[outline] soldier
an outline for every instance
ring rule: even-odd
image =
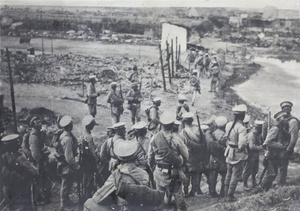
[[[128,80],[132,83],[139,83],[139,74],[138,69],[136,65],[133,66],[133,71],[128,78]]]
[[[118,160],[114,154],[113,149],[116,144],[125,140],[126,132],[125,122],[120,122],[115,124],[114,123],[113,127],[115,131],[115,135],[111,138],[107,139],[101,146],[100,153],[100,158],[102,163],[108,163],[108,170],[112,172],[116,168],[118,164]]]
[[[19,146],[19,135],[15,134],[11,134],[3,137],[0,144],[1,152],[1,174],[0,178],[2,183],[1,190],[3,198],[0,204],[0,210],[15,210],[16,208],[20,208],[17,210],[35,210],[36,208],[31,202],[31,197],[33,197],[31,186],[33,181],[38,175],[38,171],[32,163],[25,158],[22,154],[18,152]]]
[[[224,184],[227,169],[226,166],[226,159],[224,155],[225,150],[226,146],[226,139],[224,139],[225,131],[225,127],[227,123],[227,118],[223,116],[218,116],[215,120],[216,130],[212,131],[208,130],[205,134],[206,139],[208,143],[208,148],[210,155],[210,170],[211,170],[209,178],[210,182],[209,183],[209,194],[214,197],[218,197],[219,196],[224,197],[225,195],[225,182]],[[216,187],[218,175],[219,173],[221,177],[221,188],[220,193],[219,195],[216,191]]]
[[[63,210],[67,207],[75,204],[69,199],[69,195],[74,182],[75,177],[77,172],[79,171],[80,167],[79,163],[77,162],[75,158],[78,154],[77,149],[78,151],[78,141],[72,133],[73,125],[72,118],[69,116],[63,116],[59,123],[60,127],[64,129],[63,133],[59,137],[61,148],[58,152],[63,159],[58,163],[59,174],[61,177],[60,201],[61,204],[60,209]]]
[[[179,135],[181,131],[182,127],[181,129],[182,123],[180,121],[176,120],[175,119],[172,131],[173,134]]]
[[[148,163],[152,170],[154,168],[154,179],[158,190],[165,191],[167,200],[174,196],[177,209],[180,210],[187,210],[182,189],[182,171],[181,169],[184,161],[188,159],[188,151],[186,146],[178,136],[174,136],[172,133],[173,124],[175,120],[175,114],[164,113],[161,118],[162,129],[156,134],[151,138],[150,143],[148,154]],[[168,204],[171,202],[170,201],[164,202]]]
[[[124,100],[122,95],[121,90],[118,92],[116,91],[117,85],[117,83],[116,82],[112,82],[111,85],[111,90],[108,95],[107,98],[107,103],[110,103],[111,105],[111,112],[112,124],[118,123],[120,121],[120,117],[123,112],[123,104]]]
[[[84,210],[88,211],[107,210],[111,210],[111,208],[119,210],[155,210],[155,205],[160,204],[163,200],[163,192],[149,189],[147,186],[149,179],[148,175],[146,171],[136,166],[135,161],[136,155],[138,148],[138,144],[135,140],[133,141],[126,141],[120,142],[114,146],[113,152],[117,158],[120,162],[120,164],[116,170],[114,170],[103,186],[93,195],[92,199],[89,199],[85,204],[85,208]],[[119,207],[115,207],[116,204]]]
[[[135,124],[136,120],[138,123],[141,119],[140,114],[141,103],[143,99],[142,93],[141,92],[138,87],[138,83],[133,83],[131,86],[132,89],[130,90],[129,91],[126,96],[126,100],[128,100],[128,108],[131,112],[131,118],[132,124]]]
[[[45,133],[41,131],[42,125],[40,119],[35,116],[31,119],[30,124],[32,128],[32,129],[30,133],[29,140],[29,147],[33,161],[34,164],[37,168],[39,173],[36,184],[36,198],[37,202],[42,204],[49,203],[50,203],[51,188],[52,186],[51,182],[48,176],[47,168],[48,156],[50,154],[48,150],[47,146],[45,146],[45,141],[46,135]]]
[[[186,60],[188,63],[189,71],[192,69],[190,68],[192,63],[194,63],[195,59],[195,49],[190,49],[192,50],[189,50]]]
[[[18,128],[18,130],[20,137],[22,140],[21,145],[21,149],[22,153],[28,160],[33,161],[33,160],[29,146],[29,138],[31,130],[29,127],[28,129],[26,124],[26,126],[24,125],[20,125]]]
[[[203,67],[204,65],[203,69],[202,74],[203,77],[205,73],[206,75],[209,79],[209,75],[210,69],[211,59],[209,58],[209,54],[207,53],[205,53],[203,61]]]
[[[188,178],[188,182],[184,186],[184,191],[186,196],[193,197],[196,193],[201,194],[200,184],[199,180],[202,180],[198,177],[207,170],[207,146],[206,142],[199,129],[199,127],[193,125],[193,120],[194,114],[191,112],[187,112],[182,115],[184,128],[181,132],[180,136],[184,142],[188,149],[189,154],[189,158],[186,163],[186,167],[187,169],[186,174]],[[192,186],[189,194],[188,189],[190,181]]]
[[[147,115],[149,123],[148,128],[148,130],[153,132],[154,134],[158,128],[158,126],[160,123],[159,118],[160,120],[159,113],[159,107],[161,104],[161,98],[157,98],[159,97],[153,99],[153,105],[145,111]]]
[[[263,121],[256,120],[254,123],[254,127],[250,132],[248,135],[249,149],[248,154],[248,158],[246,161],[244,169],[243,176],[244,190],[249,190],[248,183],[247,184],[248,180],[251,174],[252,178],[252,186],[254,187],[257,185],[255,177],[258,172],[259,166],[259,152],[263,149],[262,145],[263,141],[262,136],[262,126],[265,122]]]
[[[226,200],[230,202],[235,201],[234,193],[239,181],[242,181],[242,175],[244,163],[248,156],[246,148],[247,144],[246,129],[243,125],[242,122],[245,116],[246,109],[248,108],[244,105],[236,105],[232,110],[235,116],[234,122],[230,122],[226,124],[226,127],[227,145],[225,152],[227,167],[227,172],[225,180],[225,190]]]
[[[194,63],[194,68],[197,69],[198,72],[201,78],[203,76],[204,66],[204,61],[203,52],[201,51],[199,52],[198,53]]]
[[[114,136],[115,134],[115,132],[113,126],[108,127],[106,128],[107,132],[108,139],[109,138],[110,138]]]
[[[288,116],[287,119],[289,126],[289,128],[290,140],[287,139],[286,141],[288,145],[286,151],[281,153],[281,161],[279,168],[279,183],[280,185],[284,185],[286,184],[287,170],[289,162],[290,157],[291,158],[294,151],[294,148],[298,139],[298,133],[300,128],[300,124],[299,120],[295,117],[291,115],[291,112],[293,104],[289,101],[285,101],[280,104],[282,111],[286,112]]]
[[[79,156],[80,154],[80,160],[79,158],[81,168],[82,178],[82,185],[84,188],[84,195],[82,196],[84,201],[91,197],[94,192],[95,192],[97,187],[95,185],[96,181],[95,180],[97,173],[97,164],[99,160],[96,154],[96,147],[94,143],[93,137],[91,133],[95,125],[95,121],[93,117],[94,116],[89,115],[85,116],[82,120],[82,124],[84,128],[81,136],[80,139],[79,147],[80,151]]]
[[[218,67],[217,66],[213,66],[215,67],[212,67],[211,72],[210,74],[212,78],[211,79],[211,85],[210,92],[216,92],[217,85],[219,80],[219,75],[220,71]]]
[[[190,78],[190,85],[192,86],[193,90],[192,102],[192,106],[194,106],[196,95],[197,93],[201,94],[200,81],[199,76],[197,70],[193,70],[192,74]]]
[[[285,152],[288,146],[286,143],[286,139],[290,138],[289,137],[289,132],[287,119],[288,115],[285,111],[281,111],[273,115],[277,122],[277,125],[272,126],[269,130],[265,141],[263,145],[264,146],[265,146],[268,152],[266,157],[267,161],[267,165],[265,174],[260,185],[254,192],[267,191],[272,187],[272,184],[275,179],[277,175],[279,166],[282,161],[280,157],[282,152]]]
[[[179,104],[176,109],[176,119],[180,121],[182,120],[182,115],[185,113],[190,111],[188,104],[186,104],[186,100],[187,102],[186,96],[182,95],[178,95],[178,100]]]
[[[250,120],[250,116],[246,114],[244,119],[243,120],[243,125],[246,129],[246,133],[248,134],[250,132],[251,128],[251,126],[249,122]]]
[[[94,118],[97,112],[97,97],[100,96],[100,93],[96,91],[95,85],[96,81],[96,76],[94,75],[90,75],[89,78],[89,83],[87,87],[87,103],[89,111],[89,115],[90,113]]]

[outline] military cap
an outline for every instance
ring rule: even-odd
[[[207,125],[200,125],[200,128],[204,131],[208,129],[210,127]]]
[[[35,116],[31,118],[30,122],[30,126],[33,126],[33,122],[36,120],[38,120],[38,118],[39,117]]]
[[[199,70],[195,69],[191,72],[194,73],[198,73],[198,71]]]
[[[293,105],[294,104],[289,101],[282,101],[284,102],[280,103],[280,106],[281,108],[286,107],[290,107],[290,109]]]
[[[19,141],[18,138],[19,140],[19,135],[17,134],[9,134],[11,135],[7,135],[2,138],[1,141],[2,144],[6,145],[15,143]]]
[[[174,125],[181,125],[181,122],[177,120],[175,120],[174,123]]]
[[[238,114],[245,113],[247,110],[247,108],[245,104],[242,104],[238,105],[234,107],[233,106],[232,112],[233,110],[234,114]]]
[[[142,121],[135,123],[132,127],[132,129],[137,130],[141,129],[146,128],[147,124],[146,122]]]
[[[248,123],[250,120],[250,116],[246,114],[243,120],[243,123]]]
[[[70,116],[66,115],[62,117],[59,123],[59,124],[61,127],[65,127],[69,125],[72,121],[72,118]]]
[[[218,116],[217,118],[216,116],[215,122],[218,128],[219,127],[224,127],[228,121],[228,119],[224,116]]]
[[[157,97],[153,99],[153,102],[160,102],[161,100],[161,98]]]
[[[115,145],[113,150],[115,155],[122,160],[127,158],[133,155],[137,152],[138,146],[139,146],[137,141],[133,140],[131,141],[122,141],[118,143]]]
[[[178,101],[187,101],[187,100],[186,96],[185,96],[181,94],[179,94],[178,97]]]
[[[193,118],[194,117],[194,113],[190,112],[185,112],[187,113],[183,113],[182,116],[183,119]]]
[[[265,122],[261,120],[256,120],[254,121],[254,125],[260,126],[258,125],[263,125]]]
[[[90,124],[94,121],[94,117],[92,115],[89,115],[85,116],[82,120],[82,125],[85,126],[89,125]]]
[[[205,53],[205,56],[208,56],[208,53]]]
[[[136,87],[138,87],[138,83],[136,82],[135,82],[131,84],[131,88]]]
[[[112,82],[110,85],[111,87],[116,86],[117,86],[117,82]]]
[[[274,118],[278,121],[280,118],[285,116],[286,118],[288,116],[286,112],[284,111],[281,111],[277,112],[274,116]]]
[[[113,126],[114,129],[125,128],[125,122],[118,122],[117,124],[116,122]]]
[[[110,131],[114,129],[113,126],[110,126],[105,129],[108,131]]]
[[[161,124],[166,125],[174,123],[174,122],[176,118],[176,117],[175,113],[170,112],[166,112],[164,113],[163,113],[160,119]]]

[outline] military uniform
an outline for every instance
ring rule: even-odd
[[[200,81],[197,71],[198,70],[193,70],[193,72],[190,78],[190,84],[193,90],[192,102],[192,106],[194,106],[195,100],[195,99],[197,92],[200,94],[201,94]]]
[[[246,130],[242,123],[242,120],[236,120],[235,122],[231,122],[227,123],[225,128],[227,139],[227,147],[225,151],[226,160],[227,166],[227,172],[225,180],[225,194],[227,194],[227,198],[229,201],[234,200],[234,193],[236,188],[239,181],[242,181],[242,174],[245,160],[249,157],[246,149],[247,141],[246,134]],[[246,108],[242,105],[239,105],[235,107],[234,106],[233,111],[236,115],[243,114],[246,112]]]
[[[90,82],[87,87],[87,103],[89,111],[89,115],[90,113],[94,118],[97,112],[97,98],[99,95],[96,90],[95,86],[95,82],[90,81]],[[89,76],[90,80],[96,80],[96,76],[92,75],[93,76]]]
[[[120,117],[123,112],[123,104],[124,100],[121,94],[119,93],[117,93],[116,89],[117,83],[114,82],[110,84],[112,88],[107,97],[107,103],[111,104],[111,110],[112,124],[118,123],[120,121]],[[121,90],[120,91],[121,93]]]
[[[159,98],[154,98],[153,100],[153,104],[149,109],[149,115],[148,122],[149,120],[148,130],[152,132],[152,135],[155,134],[158,129],[158,125],[160,124],[159,118],[160,120],[159,112],[159,108],[161,101],[161,99]]]
[[[176,109],[176,120],[177,120],[181,121],[182,119],[182,115],[185,113],[190,111],[188,104],[185,103],[187,100],[185,96],[181,95],[179,95],[178,98],[179,104]]]
[[[212,67],[212,70],[210,74],[212,78],[211,79],[211,86],[210,91],[212,92],[216,92],[217,84],[219,80],[219,75],[220,71],[218,67],[214,67],[213,69]]]
[[[65,129],[63,133],[61,134],[59,138],[62,149],[60,153],[60,155],[64,157],[63,161],[58,163],[59,174],[61,175],[61,186],[60,195],[61,205],[61,209],[63,209],[72,203],[69,198],[69,195],[74,182],[76,173],[80,168],[79,164],[78,163],[75,158],[78,154],[77,149],[78,151],[78,142],[77,140],[71,132]],[[70,116],[63,116],[59,123],[62,128],[66,128],[72,124],[72,120]]]
[[[140,114],[141,103],[143,99],[142,93],[141,92],[138,88],[138,84],[137,83],[133,83],[135,84],[132,84],[132,89],[127,93],[126,98],[128,101],[128,108],[131,112],[131,118],[132,124],[135,124],[136,120],[138,123],[141,119]]]
[[[19,208],[19,210],[34,210],[35,208],[31,201],[32,194],[31,189],[32,183],[34,179],[38,176],[38,171],[31,162],[26,159],[23,155],[18,152],[18,140],[19,136],[16,134],[12,134],[6,136],[2,138],[0,146],[3,151],[3,154],[1,154],[1,177],[0,177],[2,185],[1,187],[2,189],[1,191],[3,195],[1,200],[0,207],[1,210],[7,210]]]
[[[189,156],[187,148],[181,139],[171,133],[173,123],[175,120],[175,113],[173,117],[171,114],[164,113],[161,118],[161,124],[163,125],[163,129],[152,137],[150,141],[150,145],[148,155],[148,163],[151,168],[154,169],[154,179],[158,190],[165,191],[168,199],[170,199],[169,195],[174,196],[176,205],[179,210],[186,210],[186,205],[183,194],[182,189],[182,183],[181,179],[182,173],[181,169],[184,160],[187,160]],[[164,127],[169,127],[170,130],[164,129]]]

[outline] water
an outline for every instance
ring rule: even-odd
[[[287,100],[292,102],[294,105],[292,109],[292,114],[298,118],[300,118],[300,63],[294,62],[296,61],[282,62],[278,59],[261,57],[256,59],[253,61],[263,66],[262,70],[258,71],[257,74],[251,76],[249,80],[242,84],[238,85],[233,88],[239,96],[251,105],[262,109],[266,114],[270,108],[272,115],[279,111],[281,109],[279,104],[283,101]]]

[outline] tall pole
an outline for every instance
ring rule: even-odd
[[[175,67],[177,73],[178,56],[178,39],[176,36],[176,44],[175,57]]]
[[[15,101],[14,94],[14,90],[13,81],[12,72],[10,64],[10,58],[8,48],[6,48],[6,52],[8,64],[9,77],[10,83],[11,98],[12,102],[12,108],[13,116],[14,126],[13,130],[15,130],[12,132],[17,133],[17,127],[16,112]]]
[[[166,85],[164,71],[163,60],[162,55],[161,44],[159,44],[159,51],[160,55],[161,69],[163,82],[163,86],[165,91],[166,91]]]
[[[43,35],[42,38],[42,55],[44,55],[44,46]]]
[[[171,59],[172,63],[172,77],[174,77],[174,56],[173,43],[173,39],[171,39],[171,57],[172,61]]]
[[[180,64],[180,58],[181,54],[180,56],[181,52],[181,45],[179,44],[178,57],[178,64]]]
[[[166,46],[167,56],[166,61],[167,59],[168,72],[169,80],[169,84],[171,84],[171,77],[170,62],[170,57],[169,48],[169,44],[167,40],[166,42]]]

